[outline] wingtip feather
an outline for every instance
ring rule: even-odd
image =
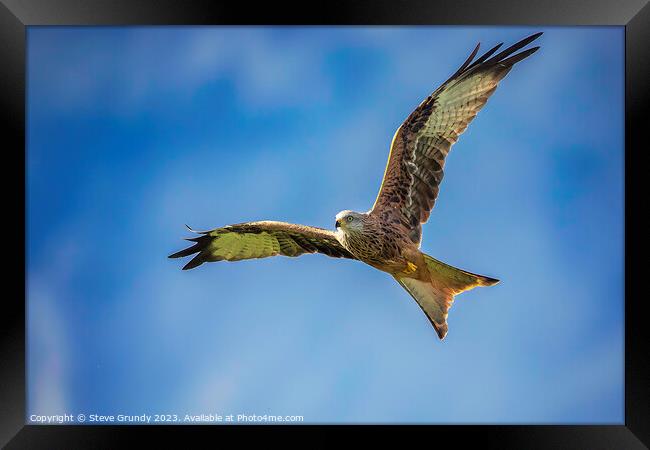
[[[503,44],[503,42],[501,42],[489,50],[481,56],[469,66],[468,66],[467,70],[469,70],[485,61],[500,48]]]
[[[505,66],[511,66],[519,62],[533,54],[541,47],[537,46],[524,51],[523,51],[503,60],[498,63]]]
[[[168,258],[173,259],[188,256],[195,253],[199,250],[196,245],[187,248],[179,251],[168,256]]]
[[[209,244],[212,239],[210,236],[203,235],[195,238],[187,238],[185,239],[191,242],[195,242],[191,246],[179,251],[168,256],[168,258],[179,258],[189,256],[198,253],[197,257],[201,255],[201,253]]]
[[[202,255],[198,254],[184,266],[183,266],[182,270],[189,270],[195,268],[199,266],[204,262],[205,262]]]
[[[458,69],[449,79],[448,81],[461,74],[465,70],[469,67],[472,62],[472,61],[477,54],[480,48],[480,42],[478,42],[474,49],[468,57],[464,62]]]
[[[201,232],[193,229],[188,225],[186,224],[184,224],[187,229],[191,232],[197,234],[201,234]]]
[[[504,63],[504,61],[510,61],[512,65],[524,58],[517,60],[513,60],[514,57],[508,58],[508,57],[532,42],[541,36],[544,32],[539,32],[525,38],[521,40],[497,54],[485,62],[493,64]],[[535,52],[531,52],[526,55],[527,56]],[[515,56],[521,55],[523,52]],[[530,50],[526,50],[527,53]]]

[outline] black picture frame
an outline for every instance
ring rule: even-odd
[[[535,425],[431,426],[416,426],[437,444],[451,438],[456,446],[478,441],[483,448],[545,449],[635,449],[650,446],[650,357],[648,331],[641,309],[646,300],[638,288],[646,263],[641,259],[640,232],[645,223],[638,211],[645,129],[648,121],[650,66],[650,4],[645,0],[606,1],[564,0],[543,0],[524,2],[515,0],[483,1],[370,0],[296,5],[274,1],[252,6],[243,2],[148,0],[2,0],[0,7],[0,95],[6,144],[3,154],[6,169],[2,178],[5,206],[12,229],[5,231],[5,259],[17,273],[6,280],[17,287],[15,294],[6,289],[0,314],[2,361],[0,368],[0,444],[12,448],[115,448],[131,441],[138,434],[154,435],[170,444],[174,438],[184,441],[194,437],[194,433],[236,433],[240,436],[253,429],[268,434],[281,428],[291,431],[297,427],[257,426],[220,427],[192,426],[96,426],[26,425],[25,336],[25,164],[26,27],[34,25],[191,25],[324,24],[354,25],[371,24],[394,25],[568,25],[616,25],[625,27],[625,317],[625,425]],[[331,433],[320,433],[319,442],[326,442]],[[365,430],[377,435],[377,426],[368,426]],[[14,194],[18,183],[22,188],[23,196]],[[301,424],[300,429],[313,427]]]

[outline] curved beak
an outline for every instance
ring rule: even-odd
[[[335,224],[335,228],[338,229],[341,225],[340,221],[338,220],[336,220]]]

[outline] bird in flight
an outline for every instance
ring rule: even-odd
[[[497,53],[501,43],[475,60],[480,43],[454,74],[420,104],[399,127],[393,137],[382,183],[373,207],[367,212],[342,211],[336,215],[335,231],[314,227],[274,221],[260,221],[235,224],[207,231],[193,231],[199,236],[188,239],[193,245],[168,257],[175,258],[195,255],[182,269],[192,269],[206,262],[242,260],[280,255],[294,257],[307,253],[320,253],[331,257],[358,260],[391,275],[414,299],[426,315],[441,341],[448,332],[447,316],[455,295],[478,286],[491,286],[499,283],[497,279],[472,273],[446,264],[420,251],[422,224],[427,221],[438,195],[445,159],[451,148],[515,64],[533,54],[540,47],[535,47],[516,53],[540,36],[540,31]]]

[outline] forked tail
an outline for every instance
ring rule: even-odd
[[[431,280],[421,280],[413,278],[401,277],[394,277],[416,301],[431,322],[441,340],[446,336],[448,329],[447,321],[448,311],[454,300],[455,295],[479,286],[491,286],[497,284],[499,280],[465,271],[446,264],[427,255],[423,254]]]

